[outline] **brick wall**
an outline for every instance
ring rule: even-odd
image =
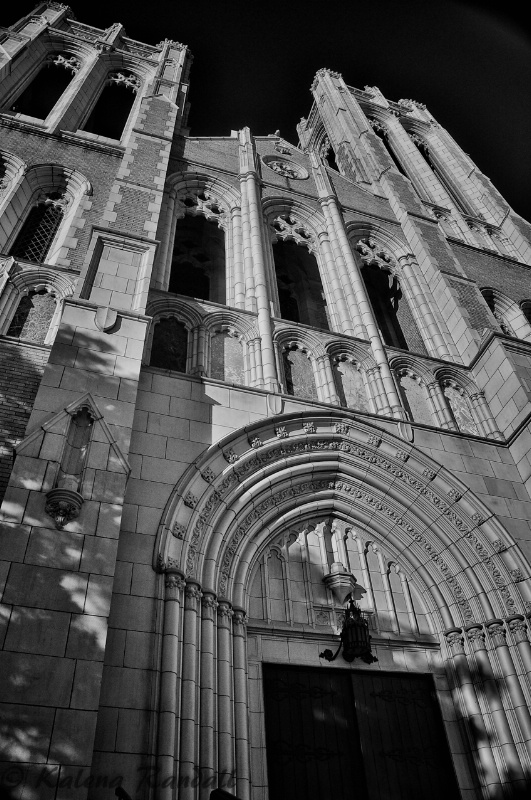
[[[77,232],[78,245],[75,251],[70,250],[71,268],[81,269],[89,242],[92,225],[100,223],[117,170],[121,162],[121,156],[101,151],[94,148],[75,145],[61,141],[56,137],[34,134],[27,131],[22,132],[6,127],[1,127],[2,149],[18,156],[28,165],[54,163],[79,171],[90,181],[93,187],[92,208],[84,214],[86,225]]]
[[[3,497],[12,468],[13,456],[13,446],[23,437],[33,404],[50,351],[48,347],[22,344],[2,338],[0,350],[0,503]]]
[[[477,281],[479,287],[490,287],[498,290],[516,302],[531,298],[531,272],[530,268],[494,254],[457,244],[452,242],[452,249],[468,277]]]

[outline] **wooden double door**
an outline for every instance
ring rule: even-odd
[[[460,797],[431,676],[366,671],[358,672],[336,669],[319,669],[265,664],[263,668],[266,736],[269,788],[269,800],[434,800],[456,800]]]

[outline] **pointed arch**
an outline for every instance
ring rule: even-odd
[[[497,549],[497,539],[510,547],[512,539],[477,496],[436,462],[411,445],[404,450],[404,441],[353,417],[320,412],[292,414],[258,423],[232,434],[208,450],[182,477],[167,505],[158,535],[155,566],[173,558],[181,571],[239,607],[246,608],[248,574],[262,545],[290,522],[300,522],[325,509],[342,514],[386,548],[390,558],[405,566],[413,584],[428,602],[434,629],[440,633],[445,628],[523,611],[524,601]],[[451,545],[458,537],[462,544],[458,550]],[[311,453],[312,472],[308,473],[308,457]]]

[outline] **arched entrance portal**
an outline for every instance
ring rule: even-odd
[[[521,632],[526,605],[510,575],[518,567],[501,554],[513,541],[472,492],[414,446],[354,418],[323,412],[277,416],[239,431],[209,449],[182,477],[167,507],[156,544],[155,565],[163,577],[164,612],[157,764],[163,773],[176,776],[171,786],[159,786],[159,798],[207,798],[213,785],[228,785],[238,798],[278,798],[267,791],[278,776],[267,772],[274,733],[273,712],[267,710],[282,667],[283,681],[299,672],[292,682],[326,681],[350,703],[348,735],[358,742],[369,798],[389,797],[372,781],[367,762],[367,741],[391,728],[382,723],[382,711],[374,711],[376,722],[369,735],[359,708],[369,699],[394,698],[390,714],[398,715],[401,696],[419,696],[430,708],[418,721],[432,715],[432,774],[455,774],[461,791],[470,790],[478,797],[503,798],[509,785],[514,796],[525,790],[531,751],[531,720],[525,700],[526,679],[518,675],[524,662],[531,666],[530,644]],[[336,644],[343,598],[333,588],[334,563],[357,579],[369,617],[378,665],[348,664],[340,658],[330,666],[319,660],[319,652]],[[390,774],[398,743],[382,741],[377,752],[388,753],[371,771]],[[506,679],[503,704],[493,675],[501,663]],[[306,703],[306,714],[325,713]],[[419,742],[418,730],[410,741]]]

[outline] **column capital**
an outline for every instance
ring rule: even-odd
[[[165,587],[165,600],[174,600],[179,601],[183,590],[186,586],[186,582],[182,574],[174,571],[169,572],[165,572],[165,577],[164,581]]]
[[[515,639],[516,643],[527,642],[529,641],[528,636],[528,628],[525,619],[522,615],[516,615],[507,619],[507,624]]]
[[[188,609],[196,610],[198,602],[202,599],[202,593],[199,584],[193,581],[191,581],[186,584],[185,593],[185,608]]]
[[[217,615],[218,613],[218,626],[229,629],[232,618],[234,614],[231,604],[229,601],[220,600],[218,604]]]
[[[485,627],[495,647],[503,646],[506,642],[506,630],[503,621],[500,619],[494,619],[486,622]]]
[[[462,628],[453,628],[443,632],[452,655],[459,655],[464,654],[464,638]]]
[[[233,629],[234,635],[245,636],[246,631],[247,619],[247,615],[244,609],[240,608],[235,608],[233,614]]]
[[[480,624],[473,624],[465,627],[467,636],[472,648],[475,652],[486,649],[485,640],[486,636],[485,632]]]
[[[201,605],[203,610],[202,613],[203,618],[214,620],[216,611],[218,608],[218,603],[214,592],[205,591],[202,596],[201,601]]]

